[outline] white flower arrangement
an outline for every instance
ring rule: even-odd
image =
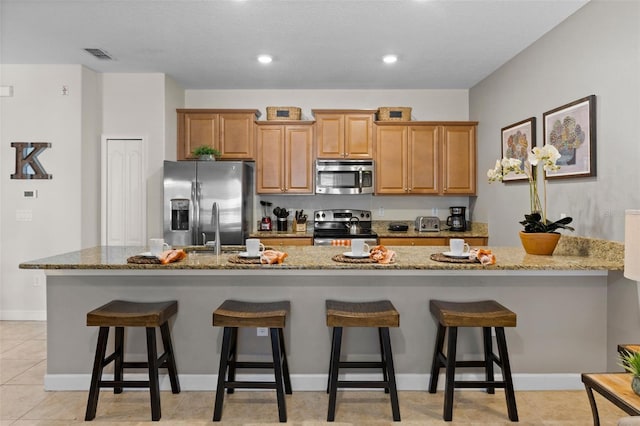
[[[490,183],[498,181],[502,182],[504,177],[510,173],[519,174],[525,174],[528,178],[530,193],[530,200],[531,214],[525,216],[525,220],[520,222],[525,227],[524,232],[553,232],[559,228],[574,230],[572,227],[567,226],[573,219],[569,217],[563,218],[555,222],[548,221],[546,213],[547,200],[546,193],[547,191],[546,180],[544,180],[544,206],[541,205],[538,193],[537,178],[537,171],[536,166],[542,166],[544,171],[555,171],[561,169],[556,163],[560,156],[560,152],[552,145],[545,145],[541,148],[535,147],[530,151],[523,167],[521,159],[511,158],[504,158],[496,160],[495,167],[487,171],[487,176]]]

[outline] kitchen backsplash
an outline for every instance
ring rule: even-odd
[[[373,220],[414,220],[416,216],[437,216],[444,221],[449,215],[449,206],[462,206],[467,207],[467,220],[471,220],[470,197],[466,196],[456,197],[449,196],[445,197],[433,196],[387,196],[365,195],[256,195],[254,202],[254,225],[263,216],[260,207],[260,200],[272,202],[271,210],[277,206],[291,211],[289,217],[293,217],[296,210],[304,209],[309,221],[313,220],[312,214],[314,210],[333,209],[355,209],[370,210],[373,215]],[[271,217],[275,217],[271,211]]]

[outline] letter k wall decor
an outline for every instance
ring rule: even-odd
[[[52,175],[48,174],[38,159],[38,156],[46,149],[51,147],[51,143],[41,142],[12,142],[10,145],[16,149],[15,158],[15,173],[11,175],[11,179],[52,179]]]

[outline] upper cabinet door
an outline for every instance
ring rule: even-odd
[[[255,115],[250,113],[238,114],[240,113],[227,113],[223,114],[219,114],[219,128],[220,126],[219,149],[221,152],[221,158],[238,159],[254,159],[254,125]]]
[[[443,194],[475,194],[476,190],[476,125],[444,125],[442,133],[443,137],[442,146],[442,177],[443,175],[442,190]]]
[[[408,126],[407,129],[408,174],[407,179],[407,184],[410,193],[425,194],[435,194],[439,193],[438,180],[438,160],[439,130],[438,126]]]
[[[317,158],[344,158],[344,146],[345,118],[343,114],[316,114],[316,128]]]
[[[257,150],[256,173],[257,184],[256,189],[258,193],[280,193],[284,192],[284,152],[285,148],[284,141],[284,126],[278,125],[260,125],[257,131]]]
[[[376,147],[376,163],[375,161],[376,173],[375,178],[376,194],[406,194],[408,189],[407,184],[407,126],[377,126]]]
[[[345,135],[344,139],[345,147],[345,157],[353,159],[368,159],[373,158],[373,114],[347,114],[345,117]]]
[[[198,113],[196,114],[182,114],[183,132],[183,138],[182,149],[178,153],[178,159],[193,158],[192,151],[197,147],[203,145],[209,146],[217,149],[218,143],[218,115],[210,113]]]
[[[285,137],[285,193],[309,193],[313,192],[313,126],[286,126]]]

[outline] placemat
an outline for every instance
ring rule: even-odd
[[[364,258],[352,258],[345,256],[342,254],[337,254],[332,257],[332,260],[337,262],[348,263],[376,263],[376,261],[368,257]]]
[[[140,264],[161,264],[161,263],[160,259],[154,256],[135,255],[128,258],[127,259],[127,263]]]
[[[228,259],[229,263],[242,264],[261,264],[261,262],[260,258],[243,258],[237,255],[231,255]]]
[[[352,258],[345,256],[342,254],[337,254],[332,257],[332,260],[337,262],[348,263],[357,263],[364,264],[379,263],[373,259],[369,258]],[[393,261],[387,264],[395,264],[395,259],[394,261]]]
[[[431,254],[430,258],[435,261],[451,263],[479,263],[481,262],[477,259],[461,258],[454,258],[446,256],[442,253],[434,253],[436,254]]]

